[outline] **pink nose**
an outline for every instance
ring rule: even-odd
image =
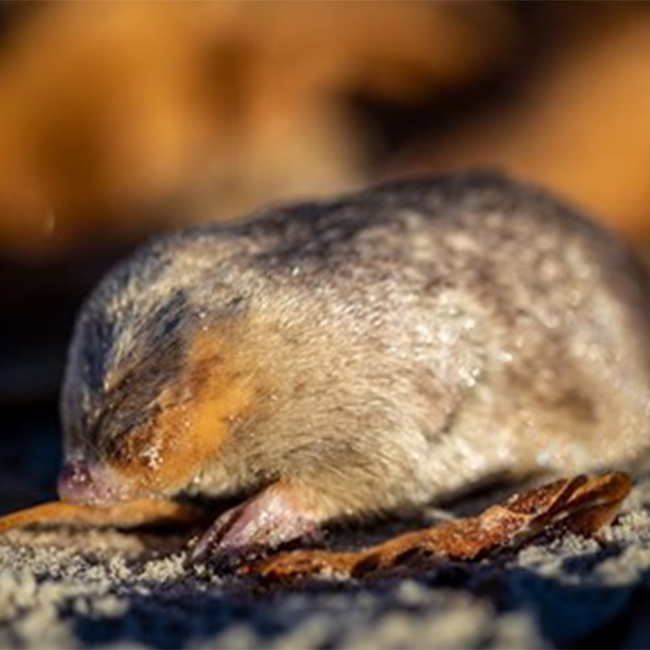
[[[58,479],[58,492],[62,501],[70,503],[92,505],[107,504],[116,500],[117,495],[105,477],[95,469],[91,470],[83,461],[65,462]]]

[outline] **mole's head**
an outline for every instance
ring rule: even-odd
[[[185,488],[216,455],[251,399],[251,378],[238,367],[233,330],[244,301],[225,289],[216,309],[207,307],[184,273],[188,270],[147,265],[130,264],[113,272],[90,299],[79,316],[69,354],[62,395],[65,463],[58,482],[61,499],[77,503],[106,504],[122,500],[169,495]]]

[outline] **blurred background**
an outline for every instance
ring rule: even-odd
[[[113,261],[154,233],[199,222],[234,219],[269,203],[344,191],[382,180],[474,166],[495,167],[544,185],[582,207],[643,249],[650,241],[650,3],[392,3],[290,3],[269,1],[204,3],[0,3],[0,485],[0,510],[51,497],[60,454],[56,398],[73,317],[86,293]]]

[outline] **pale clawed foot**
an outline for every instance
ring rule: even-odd
[[[316,517],[306,508],[295,487],[279,483],[270,486],[240,505],[229,510],[221,515],[198,541],[190,553],[190,562],[207,561],[221,567],[232,567],[247,559],[260,555],[286,542],[300,538],[314,539],[318,537],[320,526]]]

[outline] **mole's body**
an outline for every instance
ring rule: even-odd
[[[208,227],[157,240],[111,273],[86,304],[78,320],[62,395],[67,461],[59,486],[64,500],[98,503],[186,491],[213,494],[247,493],[253,498],[219,518],[200,549],[272,544],[307,532],[326,520],[371,515],[416,506],[496,474],[523,474],[543,469],[569,472],[631,464],[650,446],[650,305],[644,271],[621,243],[543,193],[492,175],[469,174],[389,185],[335,201],[278,209],[237,227]]]

